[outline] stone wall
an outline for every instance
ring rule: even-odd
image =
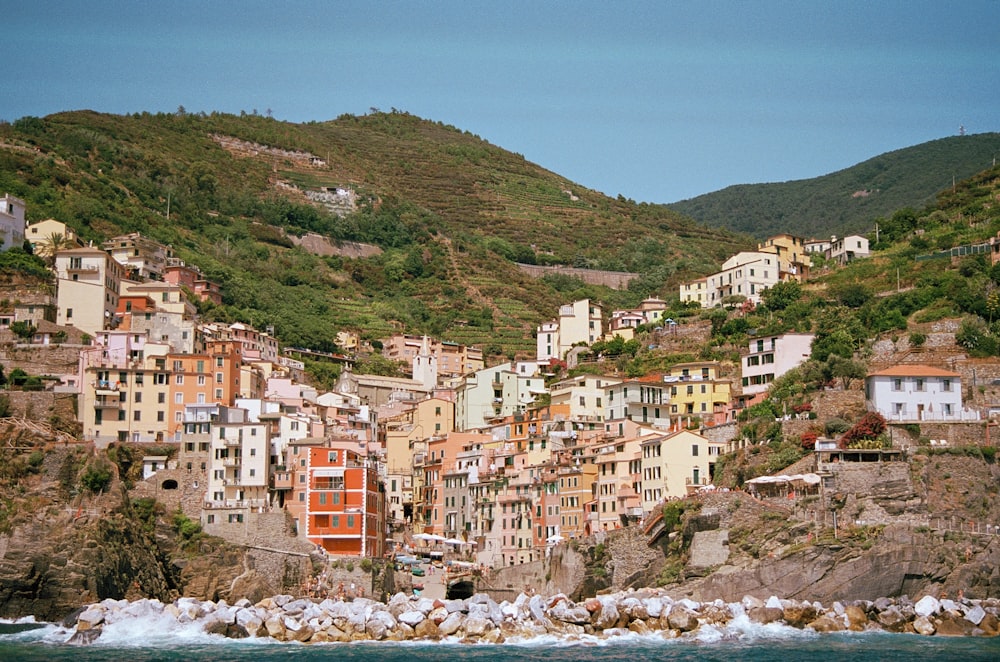
[[[9,399],[11,406],[11,416],[29,419],[35,421],[46,421],[54,415],[65,421],[76,421],[76,414],[77,398],[76,394],[60,393],[49,391],[17,391],[10,390],[1,392]]]
[[[6,374],[15,368],[21,368],[31,375],[48,375],[59,376],[69,374],[76,374],[78,370],[80,350],[86,346],[70,344],[32,345],[19,345],[7,344],[0,351],[0,361]]]
[[[641,526],[630,526],[609,532],[605,542],[605,555],[611,557],[611,587],[617,590],[623,588],[626,584],[628,579],[637,573],[644,570],[654,561],[662,560],[663,556],[659,549],[654,549],[649,547]]]
[[[137,483],[130,493],[131,498],[153,498],[163,505],[168,513],[174,512],[179,509],[188,517],[196,521],[201,519],[201,510],[204,500],[207,482],[204,472],[179,468],[161,469],[148,479]]]
[[[545,266],[522,264],[517,264],[521,271],[534,278],[540,278],[549,274],[560,274],[579,279],[585,283],[595,285],[602,285],[617,290],[626,290],[631,281],[640,275],[635,273],[606,271],[554,266]]]
[[[237,545],[294,553],[307,554],[314,550],[314,546],[306,540],[295,535],[291,516],[285,510],[274,510],[267,512],[246,512],[246,509],[206,509],[202,521],[203,530],[208,534],[217,536]],[[229,513],[239,513],[243,515],[243,522],[228,522]],[[208,523],[206,517],[211,514],[216,514],[214,523]]]

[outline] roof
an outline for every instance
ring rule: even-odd
[[[882,376],[891,377],[940,377],[961,378],[960,374],[955,372],[929,366],[916,364],[901,364],[876,372],[868,374],[868,377],[878,377]]]

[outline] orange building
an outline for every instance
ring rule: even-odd
[[[358,453],[344,448],[316,447],[308,449],[307,464],[307,485],[305,521],[305,537],[330,554],[341,556],[381,557],[385,550],[385,494],[374,464]]]
[[[170,419],[173,423],[173,429],[179,429],[183,422],[185,405],[200,404],[219,404],[230,406],[235,405],[235,396],[239,393],[241,357],[239,343],[213,341],[206,344],[206,354],[167,354],[166,364],[172,371],[170,389]]]

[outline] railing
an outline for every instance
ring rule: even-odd
[[[94,406],[95,409],[119,409],[121,405],[121,400],[109,400],[99,399],[95,401]]]
[[[239,462],[238,458],[231,457],[223,458],[223,467],[233,467],[238,466]]]

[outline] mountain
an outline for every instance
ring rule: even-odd
[[[779,183],[730,186],[722,190],[671,204],[670,208],[712,227],[748,233],[760,239],[786,232],[809,238],[827,238],[831,235],[864,234],[873,230],[875,218],[888,216],[903,207],[921,207],[934,199],[936,193],[951,187],[955,181],[964,179],[992,166],[1000,152],[1000,133],[986,133],[940,139],[883,154],[846,169],[816,178]]]
[[[705,228],[663,205],[638,204],[588,190],[460,129],[395,111],[343,116],[333,121],[293,124],[255,115],[189,114],[180,109],[174,114],[109,115],[86,111],[23,118],[0,127],[0,189],[27,200],[29,221],[53,217],[73,227],[84,239],[98,242],[118,234],[137,231],[173,246],[177,255],[222,285],[224,306],[200,310],[206,319],[247,321],[261,328],[271,325],[284,343],[331,351],[336,331],[349,328],[372,340],[402,330],[488,347],[499,354],[534,353],[533,329],[572,297],[592,297],[609,306],[632,306],[648,295],[666,296],[681,279],[713,270],[727,255],[752,245],[750,237]],[[518,262],[634,272],[640,275],[625,292],[589,285],[568,277],[530,278],[517,267]],[[311,252],[297,246],[308,234]]]

